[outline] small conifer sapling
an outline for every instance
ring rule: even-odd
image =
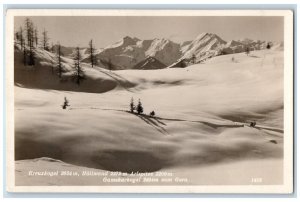
[[[130,112],[133,113],[134,113],[135,107],[134,100],[135,99],[131,98],[130,107]]]
[[[155,114],[154,110],[150,112],[150,116],[153,117],[155,116]]]
[[[64,104],[62,106],[63,109],[66,109],[69,105],[70,107],[69,102],[65,96],[64,98]]]

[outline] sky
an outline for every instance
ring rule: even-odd
[[[40,34],[45,29],[48,33],[51,42],[55,43],[59,42],[63,45],[73,47],[77,46],[82,47],[87,47],[89,40],[93,39],[96,48],[103,48],[120,40],[126,36],[135,37],[142,39],[166,38],[178,43],[195,39],[200,34],[204,32],[217,34],[221,38],[226,41],[247,38],[258,40],[277,41],[283,41],[284,27],[283,17],[277,17],[269,16],[265,17],[249,16],[233,16],[235,17],[225,16],[209,17],[199,16],[192,17],[186,16],[164,16],[166,17],[152,16],[92,16],[88,17],[76,16],[35,16],[30,18],[37,27]],[[15,17],[15,22],[14,27],[17,29],[24,24],[25,17]]]

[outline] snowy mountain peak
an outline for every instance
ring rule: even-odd
[[[215,50],[222,45],[226,44],[226,42],[218,36],[216,34],[208,33],[201,33],[201,34],[197,36],[195,40],[192,41],[192,42],[181,47],[181,50],[183,54],[183,58],[192,58],[190,57],[195,56],[198,58],[204,58],[212,56],[216,54]]]
[[[204,40],[207,39],[211,39],[215,38],[221,41],[225,41],[223,40],[217,35],[213,33],[209,33],[205,32],[200,34],[199,34],[194,41]]]

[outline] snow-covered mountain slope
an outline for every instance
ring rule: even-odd
[[[162,69],[166,67],[166,65],[162,63],[157,59],[154,57],[148,56],[150,57],[148,57],[144,60],[135,65],[132,69],[140,69],[144,70],[157,69]]]
[[[90,93],[94,89],[106,88],[100,81],[87,86],[86,92],[65,92],[62,83],[57,83],[55,90],[15,87],[15,157],[18,165],[16,184],[37,185],[41,182],[25,174],[27,170],[44,171],[48,166],[52,170],[60,170],[58,161],[47,160],[46,164],[31,159],[46,157],[60,160],[70,164],[104,170],[128,172],[140,172],[171,171],[189,179],[188,183],[193,184],[196,175],[200,177],[195,183],[216,183],[225,173],[242,176],[243,182],[229,181],[222,182],[229,184],[251,184],[251,176],[261,176],[266,184],[282,183],[282,167],[284,134],[283,129],[283,111],[284,107],[283,94],[283,51],[273,50],[252,51],[249,56],[243,53],[215,57],[202,64],[195,64],[183,69],[163,69],[148,71],[135,70],[105,71],[105,75],[111,78],[125,78],[135,85],[127,89],[111,90],[101,93]],[[14,67],[24,69],[32,74],[30,82],[35,82],[40,75],[48,82],[54,81],[47,64],[39,60],[39,65],[34,69],[27,70],[24,66]],[[140,98],[144,108],[144,115],[128,113],[130,100],[133,96],[135,103]],[[104,80],[104,69],[86,67],[85,71],[92,71],[94,80]],[[71,106],[64,111],[61,107],[66,95]],[[53,178],[52,185],[68,182],[65,178]],[[51,58],[51,54],[43,51],[39,57]],[[257,127],[248,127],[248,123],[254,119],[257,123]],[[42,67],[48,71],[43,74],[36,74]],[[147,116],[153,110],[157,113],[155,117]],[[252,173],[260,164],[258,173]],[[270,177],[270,167],[274,171]],[[39,162],[45,166],[39,167]],[[218,169],[211,168],[216,165]]]
[[[38,89],[45,89],[60,90],[75,91],[84,92],[101,93],[109,91],[117,88],[121,86],[126,87],[133,85],[125,79],[120,77],[115,77],[107,72],[109,71],[100,67],[91,68],[90,64],[82,63],[81,66],[84,76],[84,78],[79,86],[75,82],[75,73],[74,62],[72,59],[65,57],[61,57],[62,63],[62,67],[63,71],[61,79],[58,75],[58,71],[57,56],[51,52],[40,49],[37,49],[34,51],[35,55],[35,66],[24,66],[23,61],[23,54],[21,50],[20,52],[20,47],[16,47],[14,61],[14,79],[15,85],[22,87]]]
[[[145,54],[147,58],[149,56],[154,57],[160,61],[167,66],[171,64],[175,61],[181,56],[180,45],[173,42],[169,40],[165,39],[154,39],[151,44],[150,46],[145,53]]]

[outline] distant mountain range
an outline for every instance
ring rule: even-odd
[[[214,33],[202,33],[193,40],[184,42],[179,44],[167,39],[161,38],[163,39],[142,40],[135,37],[131,37],[127,36],[115,43],[105,48],[99,49],[96,50],[96,57],[99,66],[106,68],[109,60],[116,69],[159,69],[169,67],[183,67],[183,61],[187,61],[187,66],[191,63],[198,63],[215,56],[226,54],[230,54],[244,52],[247,46],[251,51],[265,49],[268,43],[270,43],[274,46],[279,46],[283,48],[283,43],[279,43],[248,39],[232,40],[227,42]],[[70,47],[62,47],[63,54],[67,57],[72,55],[74,48]],[[89,62],[88,53],[87,48],[82,48],[81,53],[83,57],[83,62]]]

